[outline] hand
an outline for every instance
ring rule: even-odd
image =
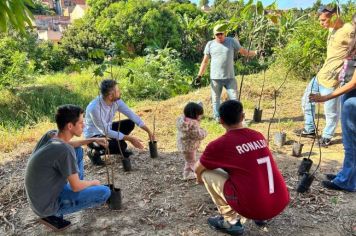
[[[109,143],[108,142],[106,138],[96,138],[94,142],[106,148],[107,148]]]
[[[319,94],[310,94],[309,96],[309,100],[313,102],[324,102],[328,100],[327,97],[328,96],[322,96]]]
[[[192,82],[191,86],[194,88],[200,88],[201,86],[201,78],[202,78],[200,75],[196,77]]]
[[[134,147],[141,149],[145,148],[144,147],[142,143],[142,140],[139,139],[132,136],[130,136],[126,135],[125,137],[124,135],[124,140],[126,140],[130,142]]]
[[[91,182],[92,186],[95,186],[100,185],[100,181],[98,180],[92,180]]]

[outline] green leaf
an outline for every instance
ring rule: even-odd
[[[274,1],[274,2],[267,6],[265,9],[274,10],[278,9],[278,7],[276,1]]]
[[[260,15],[263,15],[264,14],[264,10],[263,5],[261,1],[257,1],[257,6],[256,4],[257,9],[257,13]]]

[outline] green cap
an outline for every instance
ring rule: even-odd
[[[214,34],[215,35],[219,33],[225,33],[227,29],[227,24],[217,24],[214,28],[213,30]]]

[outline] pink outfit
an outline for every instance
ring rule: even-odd
[[[200,145],[201,140],[202,140],[207,136],[207,132],[201,128],[198,120],[191,119],[186,117],[183,115],[178,117],[176,127],[177,125],[177,145],[178,151],[182,152],[185,160],[185,164],[184,171],[194,171],[194,167],[196,160],[195,156],[196,152]]]

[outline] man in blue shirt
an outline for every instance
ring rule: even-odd
[[[119,89],[115,80],[108,79],[102,81],[100,87],[101,95],[96,98],[87,106],[86,111],[84,134],[86,138],[107,136],[109,139],[109,148],[110,154],[121,154],[120,147],[125,158],[128,158],[132,153],[127,151],[127,146],[126,141],[130,142],[135,147],[141,149],[143,148],[142,141],[131,135],[129,135],[134,128],[136,124],[145,131],[146,131],[151,141],[155,139],[153,134],[150,130],[144,123],[139,116],[134,113],[120,98],[121,94]],[[90,144],[88,154],[94,165],[103,165],[104,163],[100,157],[100,151],[104,147],[96,147]],[[116,112],[119,112],[127,116],[129,119],[113,122]]]
[[[214,35],[215,39],[208,42],[206,45],[204,52],[204,57],[201,64],[198,75],[196,79],[196,83],[200,83],[201,78],[204,73],[209,62],[209,58],[211,58],[210,75],[211,83],[211,92],[213,111],[214,119],[219,120],[219,115],[218,110],[220,105],[221,93],[224,86],[230,99],[237,100],[237,83],[235,78],[234,69],[234,51],[237,50],[241,55],[251,57],[256,56],[259,52],[251,50],[247,50],[241,46],[237,39],[225,36],[225,25],[219,24],[214,27]]]

